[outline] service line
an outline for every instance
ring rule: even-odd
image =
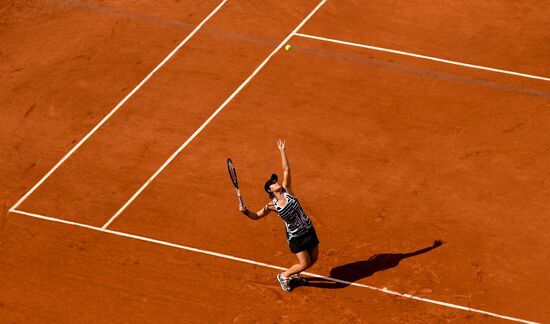
[[[219,11],[228,0],[223,0],[198,26],[182,41],[168,55],[127,95],[85,136],[51,169],[21,198],[10,208],[10,212],[14,210],[26,199],[52,174],[91,136],[127,101],[131,97],[162,67],[167,61],[171,59],[182,46],[187,43],[215,13]]]
[[[369,49],[379,51],[408,56],[450,64],[462,66],[470,68],[484,70],[499,73],[546,81],[550,81],[550,78],[541,76],[534,75],[499,69],[477,65],[465,63],[418,54],[397,50],[368,45],[323,37],[300,33],[296,33],[295,36],[306,38],[339,44]]]
[[[12,209],[10,212],[40,219],[88,229],[118,236],[129,238],[179,249],[208,255],[235,261],[283,271],[287,269],[283,267],[239,257],[192,247],[151,238],[84,224],[60,219],[23,211]],[[536,322],[522,319],[473,308],[432,299],[424,298],[391,290],[384,287],[380,288],[321,275],[307,272],[303,272],[305,275],[326,280],[376,291],[404,298],[416,300],[441,306],[480,314],[512,321],[516,322],[532,324],[539,324]]]
[[[321,7],[327,0],[322,0],[301,22],[286,38],[282,40],[279,44],[264,60],[249,76],[213,113],[166,161],[163,164],[130,198],[101,228],[105,229],[135,200],[143,191],[178,155],[225,107],[257,74],[270,60],[297,32]]]

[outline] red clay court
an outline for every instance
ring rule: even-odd
[[[550,321],[550,233],[550,128],[550,8],[545,1],[379,1],[329,0],[255,1],[233,0],[201,1],[76,0],[8,1],[0,3],[1,200],[0,237],[0,322],[5,323],[207,323],[294,322],[327,323],[542,323]],[[319,261],[308,271],[311,283],[283,293],[274,276],[295,261],[286,244],[283,224],[276,214],[255,222],[241,215],[224,161],[230,156],[236,164],[245,202],[254,209],[268,202],[262,187],[268,175],[281,169],[276,139],[286,138],[295,189],[321,240]],[[447,243],[430,250],[437,238]]]

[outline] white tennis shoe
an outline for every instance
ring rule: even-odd
[[[290,285],[290,279],[285,279],[282,272],[280,272],[279,274],[278,272],[277,278],[283,290],[288,292],[289,291],[292,289]]]

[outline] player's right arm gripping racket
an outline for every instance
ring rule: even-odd
[[[240,206],[244,208],[245,206],[242,199],[239,188],[238,183],[236,171],[235,167],[231,159],[229,157],[227,160],[227,164],[230,177],[233,184],[235,188],[239,201]]]

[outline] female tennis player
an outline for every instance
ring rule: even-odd
[[[310,267],[317,261],[319,250],[318,246],[319,242],[314,228],[311,221],[304,212],[299,201],[294,194],[291,183],[291,173],[289,164],[285,149],[285,140],[278,139],[278,146],[282,160],[282,167],[284,176],[282,185],[278,183],[278,176],[273,173],[268,181],[264,184],[264,189],[268,194],[271,200],[260,210],[256,212],[250,211],[244,206],[240,206],[240,211],[248,217],[254,220],[257,220],[267,215],[272,211],[277,212],[285,224],[287,241],[291,252],[296,255],[298,262],[283,272],[278,273],[277,278],[283,290],[288,291],[292,290],[291,280],[300,284],[307,284],[307,281],[298,274]]]

